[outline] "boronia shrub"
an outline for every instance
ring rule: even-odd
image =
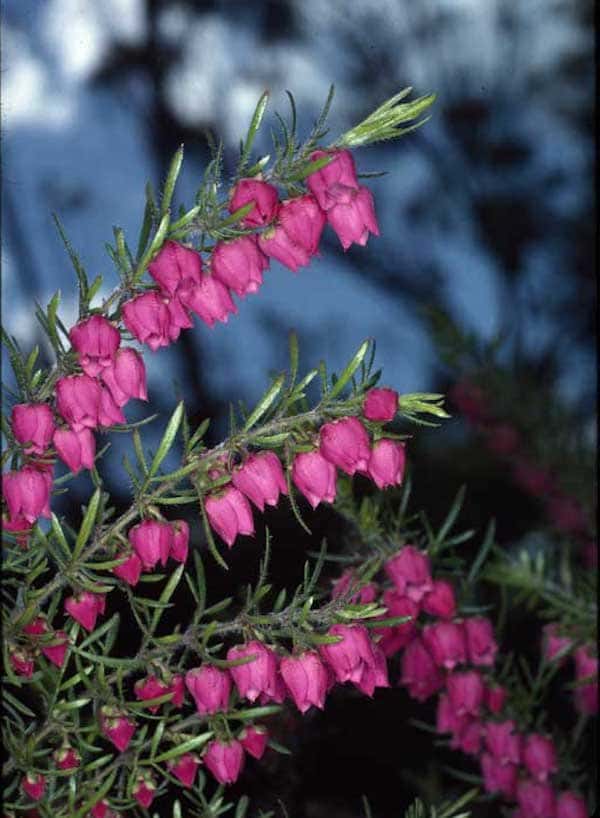
[[[441,394],[402,394],[378,383],[371,341],[364,341],[340,374],[329,376],[324,363],[301,376],[297,339],[289,336],[290,372],[275,376],[254,409],[232,408],[230,434],[212,449],[205,444],[208,421],[193,429],[182,402],[176,406],[154,451],[148,452],[143,421],[129,422],[124,411],[131,400],[152,404],[144,358],[175,342],[198,318],[210,327],[233,320],[247,296],[257,295],[273,259],[297,274],[318,252],[323,230],[333,230],[345,250],[380,234],[374,197],[357,172],[353,148],[403,135],[422,124],[433,95],[406,102],[407,88],[330,144],[325,126],[332,93],[307,140],[298,142],[293,98],[291,122],[280,119],[272,156],[255,157],[251,151],[267,105],[267,94],[258,101],[230,186],[222,182],[222,147],[216,148],[192,207],[172,206],[184,149],[177,151],[158,200],[149,186],[136,250],[118,227],[108,250],[120,278],[114,291],[100,299],[101,276],[91,281],[61,226],[56,222],[77,276],[80,317],[70,328],[59,317],[59,293],[36,314],[57,359],[50,369],[37,366],[38,348],[23,353],[15,339],[3,334],[14,375],[3,424],[4,640],[5,817],[102,818],[140,814],[159,806],[165,815],[217,815],[228,807],[224,790],[239,779],[247,759],[286,749],[270,734],[282,708],[322,709],[341,684],[372,698],[379,689],[399,684],[416,703],[435,699],[438,719],[432,727],[455,750],[472,757],[474,790],[431,813],[450,818],[479,792],[514,807],[519,818],[577,818],[588,815],[586,779],[537,707],[558,668],[573,657],[577,682],[570,695],[579,714],[578,735],[597,710],[597,669],[592,602],[580,602],[578,615],[564,616],[566,590],[550,594],[539,670],[520,674],[503,659],[493,613],[479,604],[477,589],[495,546],[491,525],[475,560],[467,565],[459,550],[473,532],[453,533],[460,507],[460,496],[437,532],[423,516],[408,512],[411,425],[433,425],[447,417]],[[207,555],[226,570],[229,548],[243,549],[266,507],[283,506],[307,529],[311,510],[327,503],[344,520],[333,588],[319,578],[327,557],[326,545],[307,562],[303,582],[293,591],[273,588],[268,579],[271,538],[267,532],[257,581],[209,603],[203,563]],[[126,509],[116,510],[107,489],[98,434],[117,431],[131,436],[136,460],[122,459],[131,493]],[[76,531],[52,510],[54,496],[67,494],[72,476],[85,473],[91,490]],[[359,502],[352,493],[355,474],[372,483]],[[205,539],[190,535],[189,505],[201,524]],[[179,447],[182,461],[173,468],[166,464]],[[242,798],[234,814],[242,817],[249,804]],[[174,605],[175,593],[183,593],[188,603]],[[418,803],[411,814],[426,815]]]

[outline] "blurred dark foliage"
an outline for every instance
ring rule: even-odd
[[[590,141],[593,118],[593,54],[583,48],[548,64],[551,70],[522,72],[527,56],[527,31],[520,29],[516,3],[498,0],[494,5],[498,39],[508,46],[491,85],[482,86],[477,77],[457,67],[448,48],[443,48],[444,34],[458,25],[455,12],[432,3],[400,4],[407,19],[406,31],[430,59],[447,65],[447,84],[437,88],[443,140],[433,138],[426,128],[410,138],[436,170],[436,189],[420,191],[400,216],[417,225],[433,212],[444,227],[448,201],[462,210],[496,265],[504,293],[504,319],[512,334],[514,373],[526,370],[531,386],[553,392],[560,368],[556,357],[563,342],[591,352],[596,330],[593,164],[591,149],[587,154],[589,187],[582,194],[578,209],[567,216],[552,208],[548,192],[561,182],[561,167],[539,174],[536,159],[537,142],[519,126],[521,110],[543,96],[569,126]],[[291,757],[270,754],[263,763],[250,762],[237,790],[255,797],[257,805],[277,809],[280,798],[291,818],[360,815],[360,794],[368,794],[376,817],[398,815],[416,793],[433,798],[460,793],[467,786],[441,771],[444,764],[475,772],[458,754],[434,748],[432,736],[411,725],[411,718],[434,721],[430,706],[416,707],[403,692],[379,691],[373,702],[347,692],[332,697],[325,712],[301,719],[291,714],[277,736],[295,752]],[[411,452],[414,486],[413,509],[424,508],[433,522],[443,519],[460,484],[468,486],[461,526],[481,531],[492,517],[496,518],[498,543],[508,545],[539,524],[539,507],[512,483],[508,474],[473,436],[456,437],[442,430],[419,434]],[[161,42],[157,18],[171,3],[166,0],[144,0],[147,40],[136,47],[116,43],[92,81],[100,87],[113,88],[140,73],[151,83],[151,103],[147,110],[147,140],[153,151],[155,180],[163,178],[170,157],[180,143],[204,162],[210,154],[206,132],[219,133],[219,121],[181,122],[169,100],[166,73],[178,61],[178,50]],[[339,29],[339,49],[351,56],[352,83],[357,93],[357,119],[407,82],[411,68],[397,59],[404,46],[389,35],[384,15],[373,14],[368,30]],[[416,309],[444,306],[443,273],[430,258],[418,270],[402,246],[387,246],[384,256],[373,242],[366,249],[347,253],[351,274],[367,280]],[[315,532],[309,540],[286,509],[270,513],[265,519],[274,537],[272,580],[276,586],[293,586],[300,580],[305,553],[326,535],[334,552],[341,522],[330,512],[308,516]],[[569,285],[560,296],[546,292],[534,303],[524,303],[520,284],[528,251],[544,241],[559,258]],[[255,0],[251,5],[253,25],[260,24],[264,49],[279,38],[292,39],[311,36],[297,23],[301,0]],[[188,400],[192,423],[222,413],[225,407],[215,399],[201,375],[206,361],[191,333],[183,333],[179,347],[194,389]],[[231,551],[231,571],[226,575],[207,559],[210,594],[216,600],[238,581],[251,580],[257,569],[262,539],[259,530],[254,545],[246,539]],[[177,6],[194,18],[217,12],[236,26],[248,19],[248,3],[237,0],[178,0]],[[554,325],[556,342],[533,354],[520,340],[526,328],[519,324],[531,309],[546,312]],[[523,611],[513,611],[505,630],[506,648],[534,656],[538,625]],[[566,15],[584,30],[593,24],[593,3],[548,3],[542,13]],[[591,382],[580,398],[575,419],[582,423],[594,415],[595,384]],[[433,391],[445,391],[457,375],[440,364]],[[498,815],[497,805],[476,808],[476,816]],[[18,246],[20,264],[26,264],[27,241],[22,236]],[[446,427],[462,429],[461,419],[454,418]],[[564,705],[558,696],[554,712],[559,717]],[[124,509],[128,498],[121,496],[114,505]],[[196,526],[196,545],[201,545],[200,527]],[[228,400],[237,398],[233,383]],[[339,252],[329,240],[328,253]],[[282,328],[272,326],[274,339]]]

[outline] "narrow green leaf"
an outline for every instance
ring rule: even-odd
[[[328,393],[328,399],[333,398],[340,394],[346,385],[350,380],[365,358],[370,346],[370,340],[366,340],[361,345],[352,359],[345,368]]]
[[[257,405],[244,424],[244,431],[251,429],[265,414],[277,398],[285,382],[285,374],[280,374],[273,382],[271,386]]]
[[[168,453],[174,441],[183,416],[184,407],[183,402],[180,402],[173,413],[167,425],[165,432],[154,457],[148,473],[149,477],[155,474]]]
[[[253,144],[265,113],[269,97],[269,92],[265,91],[259,99],[251,120],[247,135],[244,143],[240,165],[240,172],[246,164],[252,148]]]
[[[176,183],[182,166],[184,151],[183,145],[181,145],[173,156],[163,190],[161,206],[161,215],[163,216],[169,212]]]
[[[151,759],[151,763],[158,763],[168,761],[178,757],[183,754],[197,749],[207,743],[213,735],[213,731],[208,731],[183,742]]]
[[[73,561],[78,558],[89,538],[95,524],[102,492],[101,491],[99,487],[93,494],[88,506],[77,537],[73,551]]]
[[[185,568],[185,563],[181,563],[173,573],[162,592],[159,599],[159,602],[164,604],[168,603],[178,585]],[[162,609],[156,609],[153,615],[149,630],[153,634],[160,620],[162,613]]]

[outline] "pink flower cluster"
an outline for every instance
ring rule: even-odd
[[[357,417],[346,417],[323,424],[319,434],[319,446],[312,451],[299,453],[293,459],[291,480],[314,509],[322,502],[334,503],[336,495],[336,467],[347,474],[361,473],[370,477],[380,489],[401,484],[405,466],[404,444],[384,437],[372,444],[367,429]],[[231,470],[231,483],[206,497],[205,506],[209,523],[230,548],[239,535],[253,535],[254,523],[250,502],[262,513],[265,505],[276,506],[281,495],[287,495],[288,490],[282,464],[274,452],[264,451],[248,456],[241,465]],[[366,418],[378,423],[391,420],[397,411],[398,395],[391,389],[373,389],[366,395],[363,410]],[[227,473],[216,469],[210,473],[214,478]]]
[[[573,792],[555,793],[550,778],[558,771],[556,752],[551,737],[539,733],[519,734],[515,723],[505,715],[506,689],[493,682],[492,672],[497,651],[492,624],[486,617],[458,617],[453,587],[449,581],[432,578],[428,556],[413,546],[407,545],[385,564],[385,570],[394,587],[384,593],[383,600],[390,616],[410,616],[411,620],[401,625],[381,628],[379,646],[388,657],[402,648],[400,683],[414,699],[422,702],[438,692],[437,731],[451,734],[451,746],[479,759],[484,788],[487,792],[501,794],[507,801],[518,803],[516,818],[585,818],[587,813],[583,799]],[[429,620],[420,626],[417,619],[421,613],[429,615]],[[594,666],[597,674],[597,659]]]
[[[258,177],[239,180],[232,193],[228,206],[231,214],[250,204],[250,210],[241,221],[242,226],[258,232],[226,241],[218,241],[206,263],[198,251],[171,240],[166,242],[149,266],[149,272],[159,287],[135,297],[123,305],[123,322],[132,335],[155,351],[177,340],[181,331],[192,326],[191,313],[195,314],[211,328],[217,322],[227,322],[229,315],[238,312],[232,297],[233,293],[242,298],[259,290],[271,259],[275,259],[294,272],[310,263],[311,258],[317,254],[321,235],[326,222],[332,226],[346,250],[353,242],[365,246],[370,233],[379,234],[372,195],[368,189],[358,184],[353,158],[348,151],[314,152],[312,159],[331,156],[330,164],[306,178],[310,193],[281,201],[276,187]]]
[[[598,687],[599,661],[592,645],[581,645],[576,648],[571,638],[560,634],[560,623],[550,623],[543,628],[542,650],[547,661],[552,662],[558,662],[563,665],[572,658],[575,666],[575,686],[573,692],[575,708],[581,713],[587,715],[597,715],[599,707],[599,694]]]
[[[96,448],[93,429],[126,422],[122,409],[131,398],[147,399],[145,367],[140,355],[131,348],[120,348],[120,331],[103,316],[95,314],[73,326],[70,332],[71,343],[83,373],[61,377],[56,383],[56,414],[48,403],[15,404],[12,411],[11,428],[15,439],[21,446],[27,463],[20,469],[3,474],[3,495],[9,512],[4,524],[5,529],[20,534],[23,542],[38,517],[50,517],[50,495],[52,487],[53,459],[56,454],[75,474],[82,468],[93,469]]]
[[[61,668],[64,662],[69,642],[68,634],[64,630],[53,631],[44,617],[37,617],[22,629],[26,643],[10,650],[9,656],[12,667],[17,674],[30,678],[34,671],[35,659],[40,653],[53,664]]]
[[[517,486],[540,501],[543,505],[548,519],[552,526],[567,536],[577,539],[583,547],[583,558],[589,568],[597,566],[597,544],[593,540],[587,515],[579,503],[561,489],[556,475],[532,461],[525,451],[521,436],[513,425],[495,418],[484,393],[481,388],[467,381],[456,383],[450,394],[451,399],[467,419],[483,437],[489,450],[499,457],[510,461],[513,479]]]
[[[128,538],[131,548],[118,554],[117,557],[122,559],[121,563],[112,569],[114,574],[131,586],[135,586],[138,582],[143,571],[152,571],[159,563],[164,567],[170,557],[177,562],[183,563],[187,560],[189,545],[189,524],[183,520],[177,520],[170,522],[151,519],[144,519],[128,531]]]

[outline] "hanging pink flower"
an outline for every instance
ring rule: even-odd
[[[244,750],[239,741],[233,740],[229,742],[224,742],[216,739],[210,742],[204,754],[203,759],[206,766],[217,780],[220,784],[230,784],[235,782],[239,776],[244,764]]]
[[[277,212],[279,201],[277,189],[273,186],[259,179],[252,178],[239,180],[233,192],[228,206],[230,214],[235,212],[251,202],[255,205],[246,216],[240,221],[244,227],[260,227],[273,221]]]
[[[345,149],[328,151],[318,150],[313,152],[310,157],[311,161],[315,161],[323,157],[332,157],[330,162],[320,169],[309,175],[306,179],[306,184],[317,200],[321,208],[326,211],[338,204],[349,204],[352,200],[354,194],[359,188],[354,160],[350,151]]]
[[[239,534],[254,535],[254,526],[251,508],[244,494],[232,485],[228,485],[225,489],[218,493],[207,497],[205,503],[206,512],[210,525],[219,535],[230,548]]]
[[[363,404],[363,413],[364,417],[372,421],[379,422],[388,422],[394,419],[398,408],[398,393],[390,388],[372,388],[366,394]]]
[[[25,453],[41,455],[45,452],[50,444],[55,427],[53,414],[49,405],[45,403],[31,403],[29,404],[18,404],[13,406],[11,414],[11,428],[16,440],[23,445],[28,444],[24,449]]]
[[[357,472],[366,472],[371,455],[369,437],[365,428],[356,417],[347,417],[324,424],[320,431],[320,452],[323,457],[346,473],[352,476]]]
[[[371,191],[367,187],[360,186],[358,190],[353,192],[351,199],[346,203],[338,203],[327,211],[327,221],[337,235],[345,251],[354,243],[365,246],[368,240],[369,234],[379,236],[379,228],[375,212],[374,201]]]
[[[96,448],[95,436],[89,428],[83,428],[78,431],[70,428],[56,428],[53,437],[53,444],[58,456],[75,475],[83,468],[90,469],[94,467]]]
[[[280,494],[288,495],[287,485],[280,460],[273,452],[267,451],[250,455],[241,466],[235,469],[232,474],[232,483],[238,489],[261,511],[264,511],[265,504],[272,506],[277,505]]]
[[[295,455],[292,468],[292,479],[296,487],[307,500],[314,510],[321,502],[334,503],[336,495],[336,473],[335,466],[323,457],[319,451],[313,451]]]
[[[121,341],[120,333],[116,327],[102,315],[94,314],[89,318],[78,322],[69,332],[69,337],[72,345],[78,355],[78,361],[86,375],[93,377],[98,376],[104,368],[110,366]]]
[[[241,297],[257,292],[263,282],[263,273],[269,266],[269,261],[258,245],[257,237],[252,235],[238,237],[230,241],[218,241],[214,249],[211,258],[211,271],[214,278]]]

